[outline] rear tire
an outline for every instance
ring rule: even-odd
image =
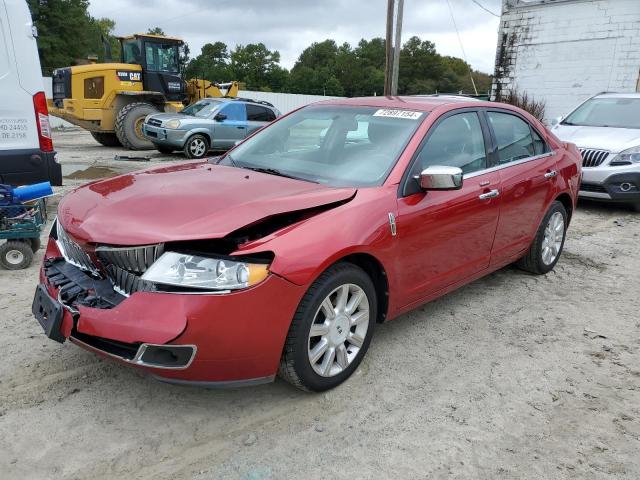
[[[93,138],[99,143],[104,146],[109,147],[118,147],[122,146],[118,138],[114,132],[90,132]]]
[[[299,389],[318,392],[333,388],[345,381],[355,371],[365,355],[371,340],[377,316],[377,305],[376,290],[370,277],[361,268],[349,263],[338,263],[321,274],[302,298],[289,329],[278,372],[279,376]]]
[[[195,134],[190,137],[186,142],[183,150],[186,157],[192,159],[199,159],[204,158],[207,154],[209,150],[209,141],[204,135],[200,134]]]
[[[0,263],[6,270],[18,270],[27,268],[31,263],[33,259],[33,252],[30,243],[25,241],[8,241],[0,246]]]
[[[520,268],[531,273],[539,275],[545,274],[552,270],[559,259],[563,249],[566,236],[567,222],[568,218],[566,210],[561,202],[555,200],[545,215],[538,229],[528,252],[515,264]]]
[[[159,113],[159,110],[151,104],[144,102],[135,102],[124,106],[118,113],[116,117],[115,128],[116,135],[123,147],[132,150],[146,150],[153,149],[154,145],[150,140],[146,139],[142,133],[142,125],[146,116],[150,114]]]

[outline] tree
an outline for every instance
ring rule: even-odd
[[[270,83],[273,78],[281,78],[284,70],[278,64],[280,60],[280,52],[268,50],[262,42],[257,44],[237,45],[235,49],[230,53],[230,70],[233,77],[237,80],[245,83],[248,89],[262,90],[260,89],[270,88]]]
[[[104,58],[100,34],[110,34],[114,27],[114,22],[109,19],[96,19],[90,16],[87,10],[89,4],[88,0],[27,0],[34,23],[39,32],[38,47],[43,73],[49,76],[53,69],[76,64],[85,61],[88,55],[95,54],[100,58]]]
[[[188,63],[186,69],[186,75],[189,79],[194,77],[207,79],[214,82],[222,82],[230,79],[229,64],[228,66],[229,56],[228,48],[226,44],[222,42],[216,42],[214,43],[208,43],[203,46],[200,54]]]
[[[161,27],[155,26],[157,27],[150,28],[147,30],[147,34],[151,35],[166,36],[165,32],[164,31]]]

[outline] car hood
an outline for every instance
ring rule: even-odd
[[[589,148],[607,150],[613,153],[618,153],[629,148],[640,145],[640,129],[635,129],[604,127],[576,126],[566,125],[560,124],[555,126],[552,131],[557,137],[564,141],[573,143],[582,148]]]
[[[238,229],[275,215],[318,207],[347,200],[355,196],[356,188],[333,188],[309,182],[255,172],[245,169],[191,162],[183,164],[146,170],[88,184],[69,193],[61,201],[58,210],[58,218],[65,231],[82,241],[125,246],[149,244],[172,241],[221,238]]]

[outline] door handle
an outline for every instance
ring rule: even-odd
[[[494,189],[480,195],[479,194],[479,199],[484,200],[485,200],[493,198],[498,197],[500,193],[498,189]]]
[[[544,174],[544,176],[546,179],[550,179],[556,177],[558,173],[554,170],[553,170]]]
[[[237,129],[243,129],[246,127],[240,126],[236,126]]]

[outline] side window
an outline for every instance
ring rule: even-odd
[[[412,174],[416,175],[429,166],[453,166],[461,168],[465,174],[488,168],[483,133],[477,113],[473,112],[452,115],[439,123],[429,137],[419,154]]]
[[[256,105],[250,104],[246,104],[247,116],[247,121],[252,121],[269,122],[276,119],[275,115],[271,109],[264,107]]]
[[[246,121],[246,115],[245,104],[238,102],[229,102],[220,109],[219,113],[226,115],[226,120],[237,121]]]
[[[498,156],[500,165],[526,158],[531,157],[536,155],[536,149],[534,145],[534,139],[532,135],[532,130],[527,122],[512,114],[493,112],[488,112],[487,115],[494,132],[498,146]]]
[[[535,155],[540,155],[548,152],[550,150],[545,142],[535,130],[531,129],[533,137],[534,149]]]

